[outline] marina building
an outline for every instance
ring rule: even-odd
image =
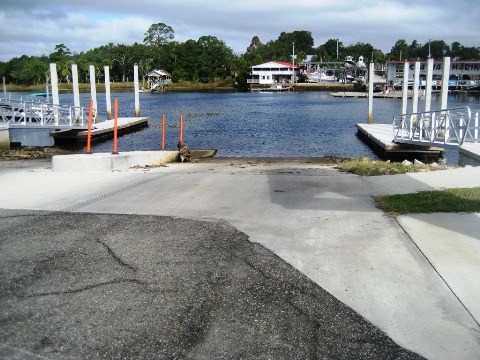
[[[471,90],[480,88],[480,60],[458,61],[450,61],[450,75],[448,81],[449,90]],[[392,85],[402,84],[404,73],[404,61],[388,61],[386,75],[388,83]],[[435,60],[432,73],[433,79],[432,88],[440,88],[444,82],[442,78],[443,70],[443,60]],[[425,86],[427,73],[427,61],[419,61],[420,65],[420,86]],[[409,86],[413,85],[415,61],[409,62]]]
[[[269,62],[252,66],[250,72],[251,78],[246,80],[248,84],[270,85],[275,84],[290,84],[298,82],[300,71],[299,66],[294,64],[283,62],[271,61],[273,62]]]

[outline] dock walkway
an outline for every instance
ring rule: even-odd
[[[356,124],[357,130],[357,135],[378,154],[381,158],[391,160],[408,160],[435,161],[442,157],[444,152],[443,148],[435,147],[405,144],[400,144],[393,142],[393,129],[391,124]]]
[[[117,127],[118,135],[126,134],[148,126],[149,117],[126,117],[117,119]],[[68,129],[70,130],[52,132],[51,134],[55,140],[55,143],[68,142],[74,141],[75,142],[87,142],[88,130],[82,129]],[[113,136],[114,128],[114,120],[107,120],[93,124],[91,132],[92,140],[98,140],[104,138],[109,138]]]

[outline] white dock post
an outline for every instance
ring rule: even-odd
[[[47,74],[46,79],[46,99],[48,104],[50,101],[49,85],[49,78]]]
[[[413,106],[412,113],[418,113],[418,109],[419,91],[419,82],[420,76],[419,78],[420,72],[420,62],[416,60],[414,70],[413,92]]]
[[[56,64],[54,63],[50,63],[51,82],[52,88],[52,103],[54,108],[55,114],[55,124],[58,125],[59,121],[59,99],[58,82],[58,78]]]
[[[369,65],[369,93],[368,108],[369,106],[368,113],[368,122],[370,125],[373,121],[373,88],[374,68],[374,64],[372,60]]]
[[[434,59],[430,57],[427,61],[426,86],[425,84],[425,112],[429,112],[431,108],[431,101],[432,87],[433,67],[434,63]]]
[[[110,83],[109,66],[104,66],[105,85],[106,99],[107,120],[111,120],[112,118],[111,96],[110,91]]]
[[[79,91],[78,72],[78,68],[76,64],[72,64],[72,74],[73,86],[74,104],[75,120],[79,119],[80,115],[80,98]]]
[[[442,78],[441,99],[441,109],[447,109],[448,91],[449,80],[450,66],[450,57],[444,57],[443,70]],[[444,138],[445,144],[448,140],[449,136],[449,123],[446,117],[446,112],[443,112],[442,116],[444,123]]]
[[[4,98],[8,97],[7,96],[6,85],[6,80],[4,76],[3,78],[3,86]]]
[[[139,99],[139,83],[138,70],[138,66],[136,63],[134,66],[134,82],[135,102],[135,117],[139,117],[140,116]]]
[[[403,85],[402,88],[402,115],[406,115],[407,114],[408,94],[408,87],[409,67],[409,62],[405,60],[404,67]]]
[[[441,91],[441,109],[447,109],[448,91],[449,80],[450,66],[450,57],[444,57],[443,66],[442,84]]]
[[[95,68],[92,64],[89,67],[90,76],[91,92],[91,97],[93,101],[93,105],[94,119],[94,123],[98,122],[97,109],[96,93],[95,74]]]

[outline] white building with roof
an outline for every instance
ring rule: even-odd
[[[163,70],[160,70],[156,69],[147,74],[147,79],[148,87],[150,91],[155,91],[165,86],[169,83],[171,82],[171,74]]]
[[[274,61],[261,64],[252,66],[250,72],[251,78],[246,80],[248,84],[263,84],[268,85],[284,83],[286,84],[290,83],[297,83],[300,72],[299,66],[290,63]]]

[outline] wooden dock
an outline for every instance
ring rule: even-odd
[[[439,158],[443,157],[444,148],[425,146],[416,145],[393,143],[393,125],[389,124],[356,124],[357,130],[357,136],[373,150],[374,150],[377,155],[384,160],[400,161],[407,160],[412,161],[416,159],[423,162],[427,162],[438,161]]]
[[[130,133],[148,126],[149,117],[128,117],[126,118],[117,118],[117,132],[118,136]],[[87,142],[88,130],[69,129],[69,130],[52,132],[51,135],[54,139],[56,144],[76,142],[85,143]],[[92,124],[91,137],[92,141],[104,140],[113,137],[114,127],[114,120],[106,120],[101,122]]]

